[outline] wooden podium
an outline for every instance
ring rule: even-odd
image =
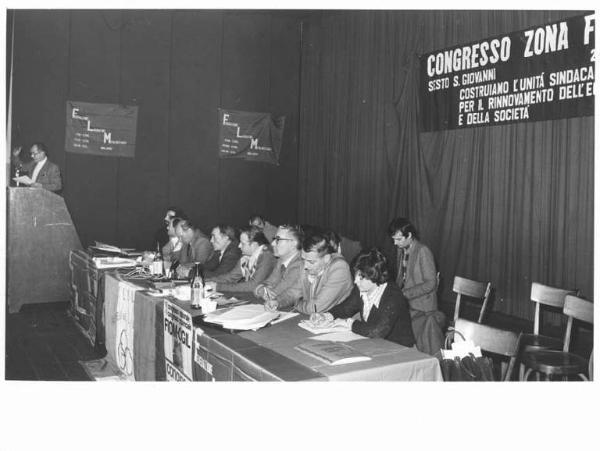
[[[7,191],[7,282],[7,312],[16,314],[24,304],[31,304],[69,301],[71,277],[69,263],[69,251],[83,248],[64,200],[61,196],[40,188],[25,188],[9,187]]]

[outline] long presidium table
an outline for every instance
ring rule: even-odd
[[[332,366],[299,351],[294,348],[314,335],[299,327],[298,322],[306,317],[300,315],[256,331],[233,333],[201,322],[200,313],[190,308],[190,303],[170,298],[166,304],[164,298],[149,295],[147,281],[124,281],[117,272],[106,274],[104,311],[107,358],[131,380],[284,380],[288,381],[309,380],[359,380],[442,381],[438,359],[383,339],[362,339],[348,343],[356,350],[372,358],[368,361]],[[168,316],[165,320],[165,303]]]

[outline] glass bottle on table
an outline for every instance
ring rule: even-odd
[[[163,265],[159,242],[158,244],[158,241],[156,247],[156,252],[154,257],[153,262],[151,273],[154,274],[162,274],[163,270]]]
[[[193,272],[193,276],[191,284],[191,300],[193,305],[199,305],[201,300],[203,296],[204,286],[203,280],[201,272],[201,266],[199,263],[195,263],[195,266]]]

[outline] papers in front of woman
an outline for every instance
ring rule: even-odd
[[[336,319],[332,321],[327,321],[315,323],[315,322],[308,320],[300,321],[298,325],[308,331],[314,334],[320,334],[334,332],[338,332],[351,331],[351,328],[346,320]]]

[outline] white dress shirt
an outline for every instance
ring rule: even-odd
[[[46,162],[47,161],[47,157],[45,157],[45,158],[37,163],[32,173],[31,179],[33,183],[35,183],[37,179],[39,173],[42,167]]]
[[[380,303],[382,294],[387,286],[387,282],[383,284],[378,286],[370,293],[365,292],[360,294],[363,301],[363,320],[367,321],[371,310],[373,306],[378,308]]]

